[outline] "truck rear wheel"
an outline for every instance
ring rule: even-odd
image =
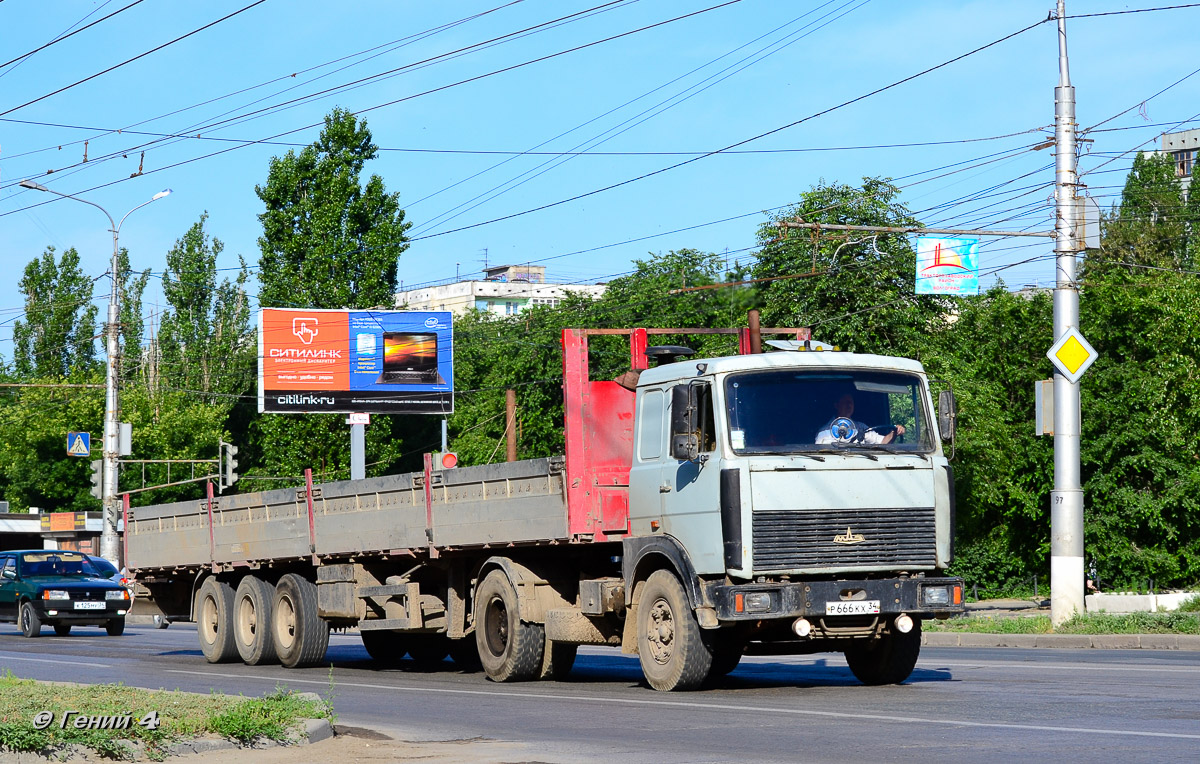
[[[407,650],[407,644],[402,635],[391,631],[373,630],[359,632],[365,648],[372,659],[383,666],[394,667],[399,664]]]
[[[232,614],[234,594],[231,585],[210,576],[201,586],[197,598],[196,614],[197,618],[197,630],[202,652],[209,663],[229,662],[239,657],[234,643]]]
[[[545,645],[544,628],[541,624],[523,623],[519,617],[518,599],[514,588],[503,571],[494,569],[483,579],[476,593],[476,641],[481,662],[488,677],[497,682],[537,680],[541,672]]]
[[[275,650],[282,664],[289,668],[312,666],[322,661],[328,648],[329,636],[329,625],[318,616],[316,586],[297,574],[289,573],[282,577],[276,587],[272,608],[272,633]]]
[[[698,688],[710,672],[713,658],[681,584],[673,573],[667,570],[657,570],[647,580],[637,608],[638,650],[642,670],[650,686],[659,691],[682,691]]]
[[[249,666],[277,662],[271,629],[271,612],[274,590],[268,583],[255,576],[245,576],[239,584],[234,597],[234,637],[236,648],[242,660]]]
[[[541,674],[541,679],[552,679],[556,681],[566,681],[577,657],[578,644],[557,642],[553,641],[546,647],[545,658]]]
[[[906,634],[894,630],[869,644],[845,650],[845,657],[852,672],[864,685],[873,686],[902,683],[910,677],[919,656],[921,641],[921,622],[915,619],[912,630]]]

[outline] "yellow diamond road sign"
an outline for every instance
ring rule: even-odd
[[[1098,355],[1094,349],[1076,328],[1070,327],[1057,341],[1048,352],[1047,356],[1059,371],[1071,382],[1075,383],[1096,359]]]

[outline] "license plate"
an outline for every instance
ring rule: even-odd
[[[106,603],[97,601],[80,601],[74,603],[74,610],[104,610],[106,607]]]
[[[880,600],[862,600],[860,601],[828,601],[826,604],[826,615],[854,615],[877,614],[880,612]]]

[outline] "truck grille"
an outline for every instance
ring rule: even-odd
[[[753,566],[756,571],[838,567],[869,567],[909,568],[934,567],[936,562],[935,513],[933,507],[920,508],[799,510],[755,512],[753,518]],[[835,543],[835,537],[849,535],[863,538],[860,543]]]

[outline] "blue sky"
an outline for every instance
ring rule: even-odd
[[[1010,34],[1048,16],[1050,1],[960,2],[845,0],[785,3],[745,0],[707,11],[721,0],[664,3],[645,0],[328,3],[270,0],[131,63],[29,105],[25,104],[242,9],[253,0],[188,3],[142,0],[127,11],[0,70],[0,231],[0,256],[10,277],[0,284],[0,355],[11,358],[11,321],[21,315],[20,270],[48,246],[78,248],[90,276],[105,273],[112,244],[103,215],[85,205],[18,188],[23,178],[90,199],[118,217],[166,187],[175,193],[131,215],[120,234],[136,268],[163,271],[166,250],[207,210],[209,231],[227,245],[220,266],[232,268],[238,254],[257,264],[260,205],[253,188],[265,181],[270,157],[315,139],[322,116],[337,105],[363,114],[382,152],[368,167],[401,195],[415,239],[399,263],[404,285],[470,275],[488,264],[544,262],[551,280],[601,281],[630,271],[632,259],[687,246],[747,261],[764,211],[788,205],[821,179],[854,184],[864,175],[899,177],[905,201],[927,225],[1038,229],[1050,228],[1051,151],[1031,151],[1052,121],[1057,68],[1056,28],[1050,22],[956,63],[875,96],[739,147],[764,152],[715,155],[600,193],[500,222],[478,225],[651,173],[690,158],[674,152],[714,151],[815,114]],[[1100,166],[1200,112],[1200,74],[1137,106],[1193,70],[1200,8],[1070,20],[1068,33],[1080,124],[1086,128],[1130,109],[1088,137],[1084,180],[1103,206],[1113,203],[1131,156]],[[0,62],[8,61],[134,1],[0,1]],[[1049,240],[1005,239],[981,247],[982,282],[1052,283]],[[698,11],[695,15],[462,84],[455,83]],[[1067,14],[1100,13],[1160,4],[1074,0]],[[570,15],[575,18],[450,58],[444,54]],[[447,152],[532,152],[594,152],[576,157]],[[280,103],[365,78],[363,83],[280,107]],[[161,297],[153,279],[145,307],[149,318]],[[862,149],[849,147],[942,142],[946,145]],[[130,131],[202,137],[167,140]],[[106,302],[107,283],[99,281],[95,295]]]

